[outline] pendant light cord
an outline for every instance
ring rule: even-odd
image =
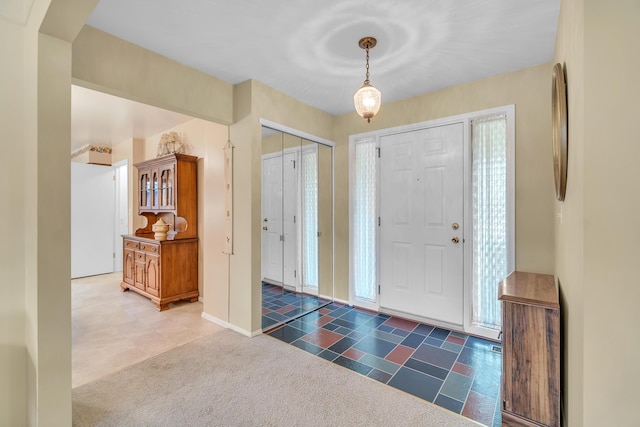
[[[365,49],[366,51],[366,77],[364,83],[365,85],[370,84],[369,77],[369,45],[368,42]]]

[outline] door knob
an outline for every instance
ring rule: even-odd
[[[267,229],[268,231],[268,227],[267,226],[263,226],[262,229],[266,231]]]
[[[459,239],[456,235],[456,237],[454,237],[450,240],[455,244],[459,243]]]
[[[264,222],[268,222],[268,218],[266,216],[263,220]]]

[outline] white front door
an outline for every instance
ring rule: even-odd
[[[463,123],[454,124],[381,137],[380,184],[380,307],[458,325],[463,325],[463,214],[464,186]]]
[[[296,188],[295,153],[277,154],[263,157],[262,164],[262,270],[263,281],[295,287],[296,271],[296,240],[295,215],[297,199]]]

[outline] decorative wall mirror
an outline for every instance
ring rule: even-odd
[[[326,305],[333,300],[333,147],[302,136],[263,126],[262,131],[261,227],[262,253],[262,329],[267,330]]]
[[[559,62],[553,67],[552,78],[552,131],[554,175],[555,182],[556,196],[559,201],[563,201],[565,197],[567,176],[568,135],[567,120],[567,93],[564,69]]]

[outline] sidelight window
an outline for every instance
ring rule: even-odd
[[[472,302],[471,325],[499,330],[501,325],[501,306],[497,298],[498,283],[504,279],[510,271],[509,253],[513,250],[510,243],[510,222],[509,168],[509,150],[507,134],[507,118],[505,114],[472,119],[472,215],[473,221],[472,274]]]
[[[303,149],[301,155],[301,186],[302,192],[301,196],[302,220],[302,258],[303,286],[318,287],[318,195],[318,163],[317,148],[314,144],[313,149]]]
[[[376,195],[377,178],[376,165],[376,138],[367,138],[360,140],[356,140],[354,147],[354,180],[352,188],[353,193],[352,206],[353,210],[352,223],[354,230],[352,234],[352,256],[354,296],[356,300],[375,303],[377,299],[377,293],[376,274],[377,270],[376,241],[377,224]]]

